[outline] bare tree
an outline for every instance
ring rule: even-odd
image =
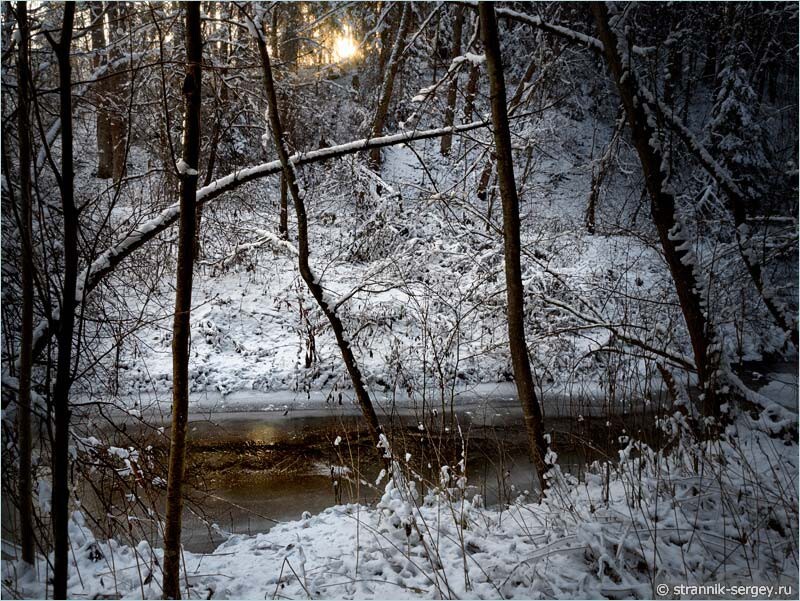
[[[17,422],[19,455],[19,493],[20,539],[23,561],[32,565],[35,559],[32,491],[31,456],[32,450],[31,427],[31,390],[33,321],[34,301],[32,229],[32,208],[30,118],[29,96],[31,88],[31,78],[29,62],[30,32],[27,11],[27,2],[21,0],[16,7],[19,32],[18,71],[18,105],[17,112],[19,132],[20,194],[19,220],[22,245],[21,288],[22,296],[21,335],[18,378],[19,382]]]
[[[186,70],[183,86],[185,110],[185,129],[183,139],[183,159],[179,162],[181,211],[179,230],[175,308],[174,313],[172,351],[173,355],[173,399],[171,437],[164,540],[163,599],[180,599],[180,582],[181,534],[186,446],[186,432],[188,417],[190,338],[190,321],[196,228],[196,202],[200,146],[201,89],[202,67],[202,44],[200,3],[188,1],[185,5],[185,22]]]
[[[124,88],[125,74],[114,68],[103,88],[107,92],[106,101],[111,110],[107,113],[109,117],[108,128],[113,150],[112,169],[113,180],[117,185],[125,175],[128,150],[128,130],[129,122],[124,100],[125,96]],[[110,36],[109,40],[112,49],[111,58],[116,59],[124,55],[120,48],[124,37],[123,28],[126,24],[129,8],[126,2],[109,2],[109,28]]]
[[[455,9],[455,18],[453,28],[453,42],[451,54],[451,60],[454,60],[461,55],[461,41],[463,26],[465,9],[463,5],[458,5]],[[454,122],[458,87],[458,79],[457,74],[454,74],[448,87],[447,101],[444,124],[447,127],[452,126]],[[440,150],[442,155],[449,155],[452,143],[452,135],[446,135],[441,138]]]
[[[378,137],[382,135],[397,73],[402,60],[402,53],[411,23],[411,2],[404,3],[396,38],[390,56],[381,88],[378,104],[369,137]],[[376,148],[370,152],[370,161],[377,166],[381,161],[380,150]]]
[[[59,109],[61,124],[61,164],[57,179],[62,199],[64,268],[61,301],[63,313],[60,317],[57,335],[57,354],[56,377],[53,398],[55,434],[52,449],[53,486],[51,507],[54,545],[54,565],[53,584],[54,598],[67,599],[67,581],[69,544],[68,531],[69,475],[70,389],[72,382],[72,354],[75,314],[70,308],[75,302],[78,271],[78,212],[74,198],[74,181],[71,52],[75,7],[75,3],[65,3],[59,41],[54,40],[49,32],[45,33],[55,53],[58,62],[59,84]]]
[[[615,81],[626,113],[634,144],[644,173],[645,183],[650,199],[651,216],[658,233],[665,259],[669,267],[692,345],[700,385],[704,395],[704,413],[708,416],[719,416],[720,410],[714,378],[718,365],[718,354],[713,347],[713,326],[706,317],[702,292],[704,288],[696,275],[690,249],[684,238],[685,229],[676,216],[675,198],[665,185],[667,174],[662,170],[663,158],[657,146],[651,143],[658,138],[649,123],[643,103],[637,100],[637,81],[635,75],[628,67],[624,66],[619,54],[617,37],[609,25],[608,10],[604,3],[596,2],[591,5],[607,64]]]
[[[111,127],[111,118],[107,106],[109,102],[107,95],[108,79],[104,78],[95,84],[95,92],[98,99],[98,106],[96,114],[96,139],[98,158],[97,177],[101,179],[112,178],[114,166],[114,145]],[[91,41],[94,54],[93,61],[93,66],[97,68],[108,64],[107,47],[104,18],[105,13],[102,1],[97,0],[90,3],[91,19]]]
[[[506,285],[507,292],[509,345],[518,397],[522,406],[531,457],[537,473],[542,490],[547,486],[545,477],[547,466],[544,460],[548,448],[544,438],[543,417],[534,387],[525,334],[524,303],[524,287],[522,283],[519,204],[514,174],[512,150],[506,103],[505,83],[494,8],[490,3],[480,2],[479,7],[481,36],[484,44],[489,82],[498,182],[502,203]]]
[[[355,395],[374,442],[379,442],[382,434],[382,429],[367,390],[349,341],[346,336],[343,325],[335,307],[329,302],[317,277],[312,271],[309,260],[310,254],[307,219],[304,196],[299,187],[294,166],[291,162],[281,122],[273,76],[267,47],[261,28],[254,23],[255,37],[261,59],[264,80],[269,108],[269,124],[282,168],[283,174],[295,205],[298,233],[298,257],[300,274],[320,308],[330,323],[353,386]]]

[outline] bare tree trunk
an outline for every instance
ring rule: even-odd
[[[589,197],[587,207],[585,224],[588,234],[594,234],[596,230],[596,210],[599,197],[602,186],[609,169],[609,165],[617,140],[621,133],[625,122],[624,117],[624,109],[620,107],[621,112],[617,120],[617,124],[610,140],[599,160],[592,167],[592,177]]]
[[[384,72],[389,56],[389,33],[393,27],[392,13],[394,10],[394,6],[390,4],[387,15],[379,33],[380,49],[378,59],[378,69],[377,71],[379,74]],[[382,13],[383,9],[386,4],[385,2],[381,2],[378,11],[379,18]]]
[[[536,58],[532,58],[526,70],[518,84],[508,106],[507,115],[513,115],[516,111],[522,101],[527,84],[535,73],[537,60]],[[482,200],[486,200],[486,191],[489,185],[496,156],[492,155],[485,165],[478,179],[478,183],[476,195]],[[491,203],[489,209],[487,218],[491,220]]]
[[[598,30],[599,37],[603,44],[605,57],[617,86],[626,113],[634,144],[642,166],[646,187],[651,200],[651,214],[658,233],[664,255],[672,276],[693,349],[700,387],[704,395],[704,413],[708,416],[719,416],[719,405],[713,378],[718,362],[717,354],[711,352],[710,343],[713,338],[713,329],[706,319],[701,292],[703,288],[696,276],[690,254],[691,250],[680,236],[682,227],[676,216],[675,198],[666,188],[665,175],[661,170],[662,156],[659,150],[651,145],[651,140],[656,139],[656,135],[649,124],[642,102],[637,97],[637,84],[634,74],[622,64],[617,48],[618,38],[609,26],[607,6],[600,2],[594,2],[591,6]]]
[[[107,83],[108,97],[112,106],[110,114],[110,136],[113,146],[113,152],[112,173],[114,182],[119,183],[126,173],[127,150],[128,144],[127,136],[128,132],[127,111],[124,101],[123,86],[125,79],[125,74],[117,73],[108,78]],[[109,6],[110,42],[115,43],[120,43],[118,31],[125,23],[127,15],[127,8],[125,2],[111,2]],[[117,57],[123,55],[117,47],[112,56]]]
[[[173,402],[164,541],[163,599],[180,599],[181,532],[183,501],[183,481],[185,464],[188,406],[190,339],[190,320],[195,240],[196,193],[197,189],[200,145],[202,50],[200,7],[199,2],[185,2],[186,21],[185,34],[186,58],[186,73],[183,84],[185,111],[185,129],[183,139],[183,158],[181,162],[180,219],[177,266],[176,295],[173,328]]]
[[[472,120],[474,111],[475,98],[477,94],[480,71],[479,64],[476,62],[471,65],[465,92],[464,113],[464,122],[467,123]],[[474,52],[480,52],[480,43],[478,39],[480,32],[480,20],[475,18],[474,31],[472,38],[474,41]]]
[[[222,113],[221,106],[226,106],[228,101],[227,86],[224,80],[225,75],[227,75],[227,68],[222,69],[221,85],[221,89],[218,95],[215,94],[215,117],[209,147],[209,156],[202,185],[204,187],[209,185],[213,179],[219,144],[222,133]],[[196,206],[195,229],[195,248],[193,260],[196,264],[202,254],[201,231],[202,218],[204,205],[200,204]]]
[[[284,175],[282,173],[280,179],[280,198],[279,233],[281,238],[288,239],[288,188],[287,181]]]
[[[60,318],[57,339],[58,348],[55,386],[53,396],[55,434],[52,449],[52,472],[53,484],[51,506],[54,550],[53,596],[57,599],[67,599],[67,581],[69,544],[68,533],[68,506],[69,500],[68,471],[70,415],[69,396],[72,377],[72,348],[75,314],[71,308],[75,302],[78,267],[78,214],[74,200],[73,132],[70,53],[72,41],[75,3],[65,3],[60,39],[57,43],[47,35],[57,57],[59,76],[59,97],[61,128],[61,166],[58,181],[62,198],[63,228],[64,275],[61,299],[62,314]]]
[[[378,137],[382,135],[391,98],[396,75],[401,62],[401,55],[411,23],[411,2],[404,3],[397,35],[389,60],[386,73],[383,82],[380,94],[378,106],[373,121],[370,137]],[[370,161],[375,165],[379,165],[381,161],[380,149],[373,149],[370,153]]]
[[[286,23],[283,35],[283,40],[280,46],[280,56],[285,66],[284,75],[296,73],[299,50],[299,44],[297,39],[298,19],[298,7],[295,3],[286,4]],[[290,147],[294,147],[294,134],[295,128],[294,117],[289,105],[289,98],[287,92],[283,91],[279,96],[279,107],[281,111],[281,121],[284,127],[285,141]],[[282,172],[280,178],[279,225],[279,236],[284,239],[288,239],[289,235],[288,226],[288,186],[285,176]],[[273,7],[273,30],[277,31],[277,21],[276,17],[278,6]],[[277,43],[273,48],[273,52],[277,57],[278,47]],[[278,39],[275,36],[274,42]]]
[[[519,206],[514,174],[511,140],[507,114],[505,86],[495,14],[493,4],[481,2],[479,6],[481,34],[485,49],[487,69],[490,85],[490,96],[496,153],[497,175],[503,209],[506,284],[507,290],[509,344],[517,392],[522,406],[531,457],[543,491],[546,486],[545,474],[547,469],[544,459],[547,452],[541,408],[535,392],[525,335],[524,298],[520,257],[521,252]]]
[[[461,55],[461,41],[463,26],[465,9],[464,5],[458,4],[455,9],[455,19],[453,29],[453,42],[451,54],[451,61],[455,59]],[[457,73],[453,75],[448,88],[447,104],[444,123],[445,127],[449,127],[453,125],[454,121],[458,87]],[[452,142],[452,133],[441,137],[440,150],[442,155],[446,156],[450,153]]]
[[[280,5],[277,4],[272,7],[271,17],[270,36],[271,53],[275,56],[279,56],[279,39],[278,35],[279,27],[279,9]]]
[[[108,89],[108,81],[104,78],[95,84],[96,93],[98,100],[98,108],[96,114],[96,139],[98,156],[97,177],[101,179],[112,178],[114,165],[114,145],[111,128],[111,118],[107,109],[109,99],[107,95]],[[104,14],[102,1],[92,1],[90,5],[92,23],[91,34],[92,50],[96,53],[93,59],[93,66],[96,68],[109,62],[106,55],[107,45],[104,27]]]
[[[32,492],[31,457],[32,451],[31,428],[31,385],[34,295],[33,272],[31,166],[29,99],[31,80],[29,61],[30,34],[27,13],[27,2],[21,0],[17,5],[17,21],[19,29],[18,74],[18,125],[21,199],[20,206],[21,247],[22,265],[21,273],[22,295],[21,335],[19,366],[19,384],[17,421],[19,456],[19,488],[20,542],[22,553],[22,560],[28,564],[33,565],[35,557]]]
[[[465,93],[464,116],[464,122],[469,122],[472,120],[474,111],[474,103],[477,92],[480,70],[478,64],[473,64],[470,69],[470,70]]]
[[[257,23],[254,28],[256,32],[255,40],[258,46],[263,69],[263,74],[269,108],[270,127],[286,181],[295,206],[298,233],[299,269],[302,277],[318,305],[328,319],[337,341],[346,368],[351,379],[356,397],[370,432],[373,442],[378,443],[382,434],[382,430],[351,347],[345,335],[344,327],[334,307],[329,304],[323,289],[312,270],[309,262],[310,254],[307,227],[307,218],[303,196],[298,185],[294,166],[290,161],[278,108],[277,98],[268,51],[261,29]]]

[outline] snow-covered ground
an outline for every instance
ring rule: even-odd
[[[479,497],[465,498],[462,492],[469,480],[469,464],[443,469],[440,483],[431,483],[424,498],[419,495],[415,477],[400,458],[377,506],[341,505],[253,536],[232,536],[211,554],[184,553],[183,598],[211,599],[298,598],[350,598],[373,599],[414,598],[684,598],[733,597],[735,591],[752,598],[797,598],[798,444],[768,436],[740,419],[717,444],[691,440],[678,415],[663,424],[674,435],[668,451],[657,452],[628,440],[607,479],[605,466],[595,464],[582,482],[555,470],[546,499],[539,505],[522,494],[512,506],[486,510]],[[160,598],[162,552],[143,541],[134,547],[96,538],[77,511],[70,526],[72,557],[69,582],[70,598]],[[4,597],[46,598],[47,562],[40,558],[36,572],[23,572],[18,561],[3,559]],[[15,555],[13,547],[4,544],[4,558]],[[716,588],[678,590],[677,586]]]
[[[365,378],[377,401],[410,404],[421,398],[484,395],[498,384],[508,386],[511,373],[504,312],[503,258],[499,198],[490,203],[475,197],[476,178],[486,161],[482,147],[462,139],[460,147],[475,169],[461,174],[437,157],[437,141],[387,149],[380,175],[366,169],[358,156],[303,170],[311,214],[312,262],[331,298],[336,300]],[[672,290],[659,254],[645,242],[610,225],[601,235],[587,235],[584,222],[591,167],[593,133],[588,121],[578,122],[555,111],[547,120],[526,125],[531,136],[557,136],[562,143],[536,159],[521,190],[524,282],[528,290],[529,340],[541,396],[552,400],[551,414],[573,407],[659,398],[664,393],[658,372],[643,360],[637,367],[637,389],[623,389],[622,383],[633,381],[614,360],[596,351],[616,343],[606,326],[619,324],[627,333],[657,347],[686,344],[682,333],[661,328],[676,307],[660,303]],[[204,210],[203,251],[195,283],[192,318],[191,399],[196,410],[255,410],[273,405],[307,406],[352,401],[349,382],[328,324],[298,276],[291,231],[289,244],[276,238],[277,180],[273,178],[249,186],[242,195],[267,198],[267,203],[239,205],[237,199],[222,199]],[[110,371],[119,366],[117,395],[127,407],[138,409],[169,403],[171,387],[171,284],[166,277],[144,308],[136,290],[129,291],[129,311],[135,315],[144,310],[146,325],[123,338],[119,357],[109,352],[103,361]],[[619,208],[610,203],[597,208],[613,224]],[[636,313],[641,325],[625,326]]]

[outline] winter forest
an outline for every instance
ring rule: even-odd
[[[798,596],[798,3],[783,2],[151,2],[10,0],[2,4],[2,599],[558,599],[793,598]]]

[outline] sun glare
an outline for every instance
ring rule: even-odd
[[[347,28],[338,36],[337,36],[334,42],[333,49],[334,58],[338,62],[345,61],[353,57],[357,51],[357,47],[355,41]]]

